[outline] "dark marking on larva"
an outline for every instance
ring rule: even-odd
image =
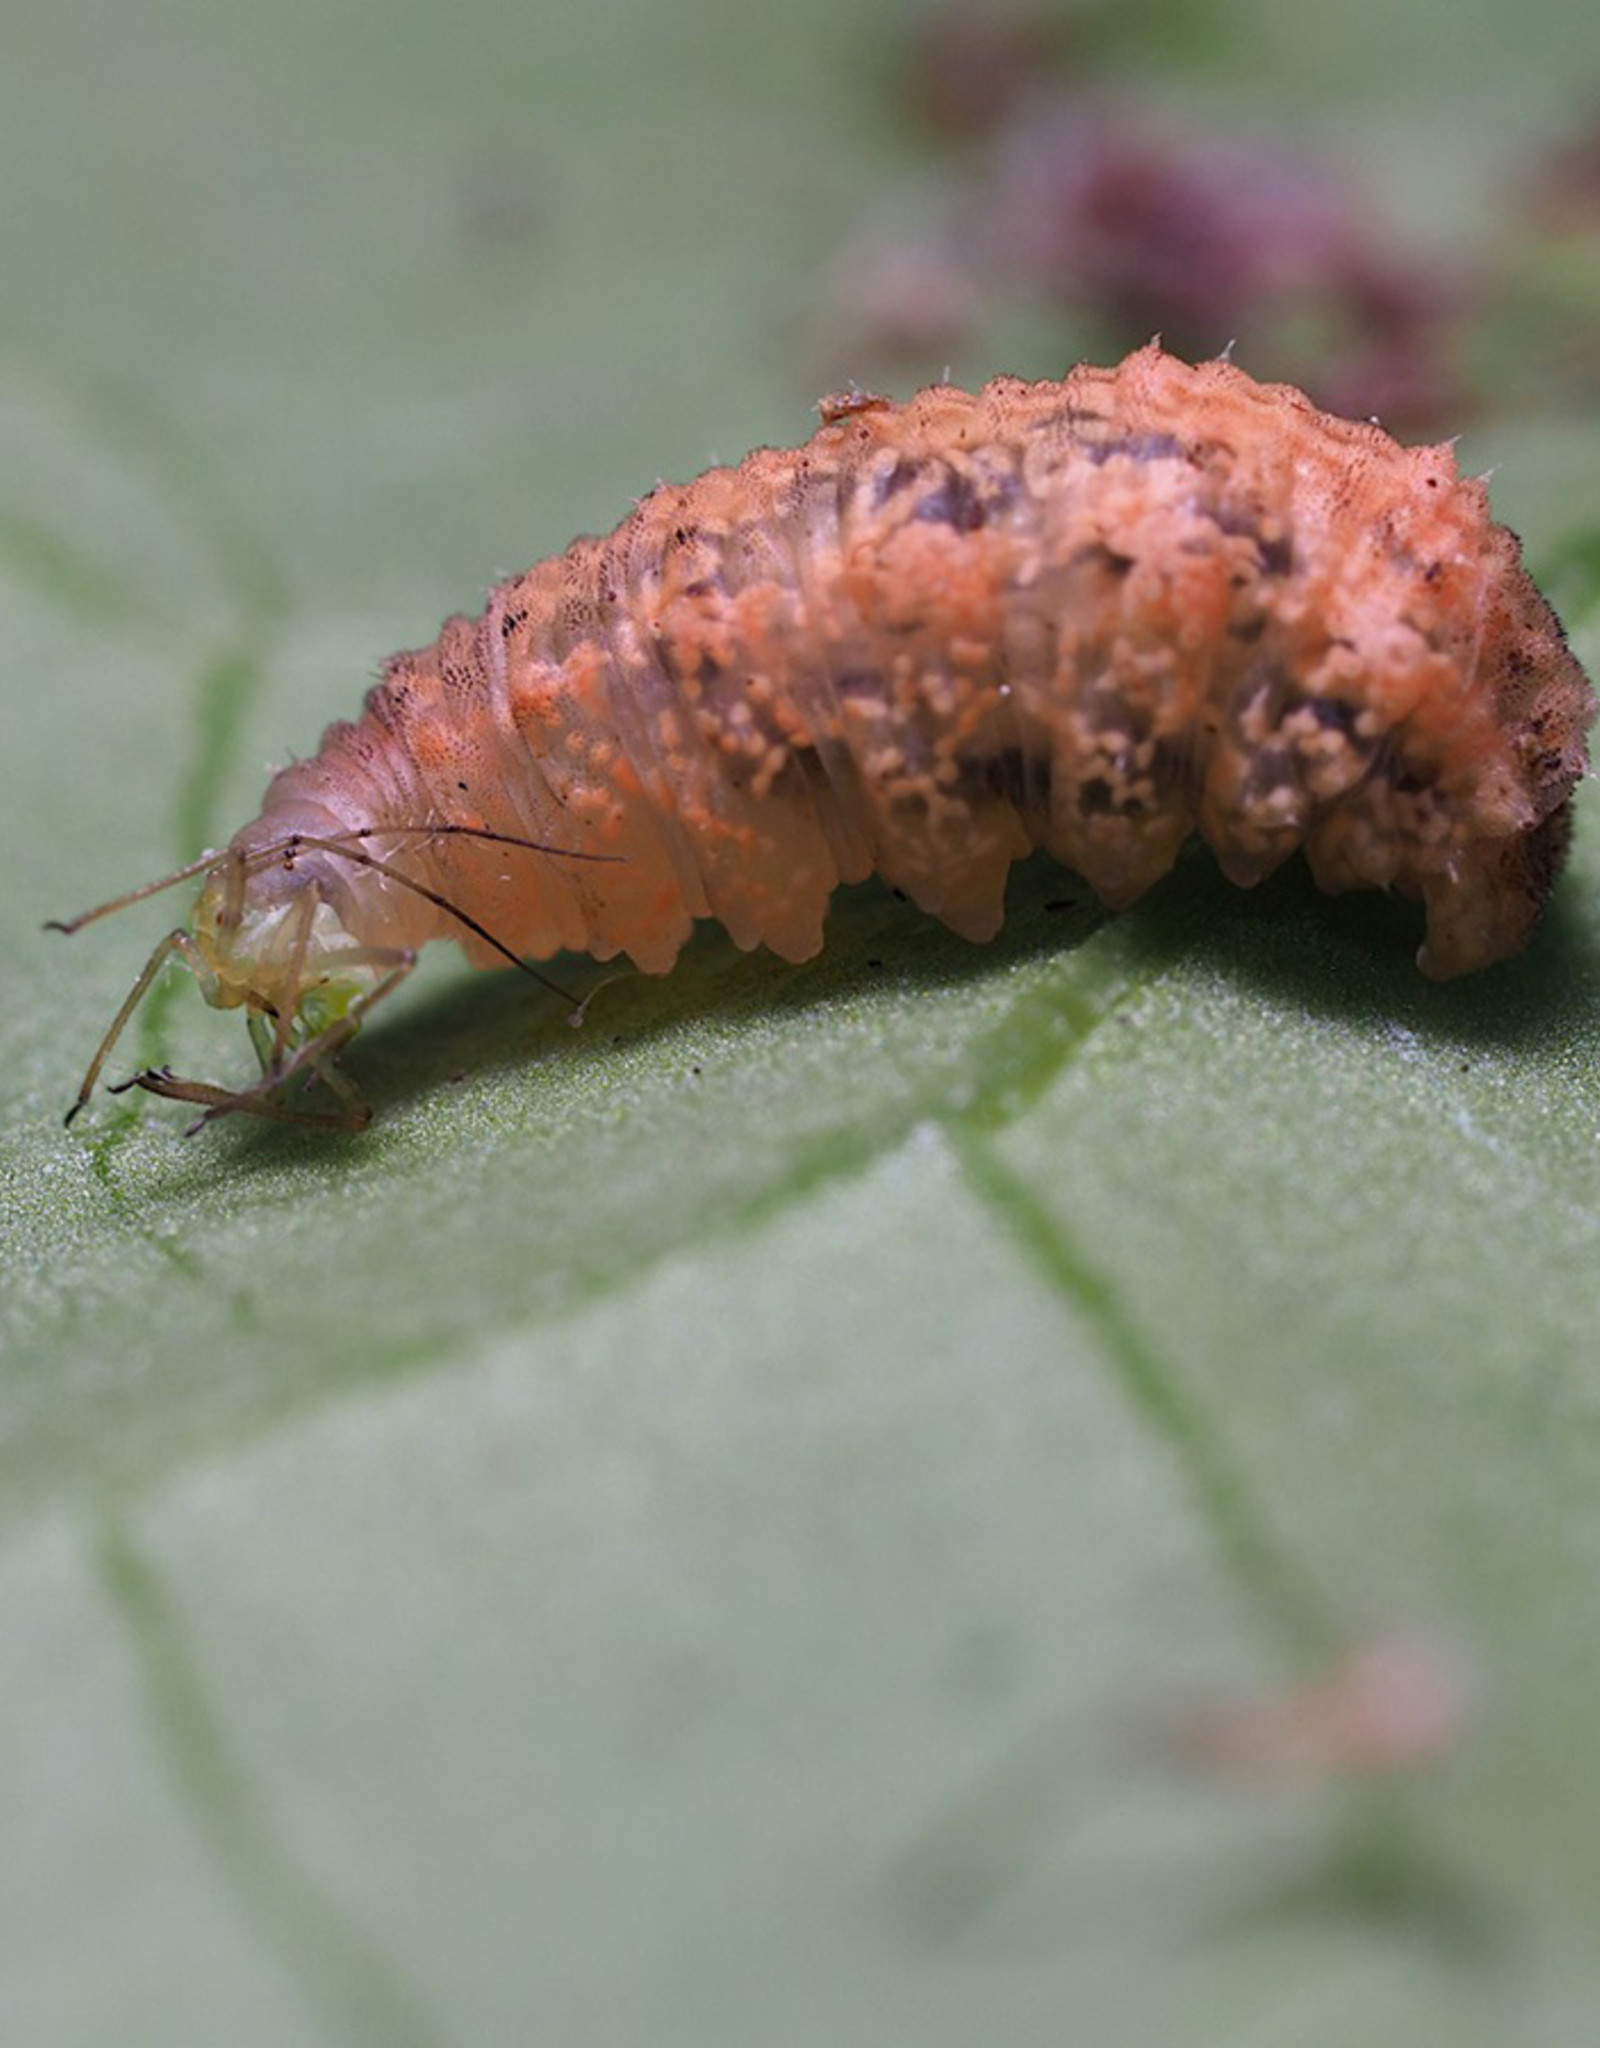
[[[1147,741],[1153,736],[1159,711],[1158,704],[1145,700],[1135,699],[1130,695],[1119,700],[1114,697],[1102,698],[1097,707],[1102,738],[1120,751]]]
[[[1099,539],[1081,545],[1070,558],[1070,566],[1096,566],[1113,578],[1119,580],[1127,575],[1135,565],[1135,558],[1130,554],[1116,549]]]
[[[998,799],[1010,804],[1020,814],[1049,812],[1053,765],[1048,754],[1024,752],[1020,747],[1007,747],[992,755],[959,758],[954,788],[959,797],[975,809]]]
[[[903,456],[895,458],[877,480],[874,489],[874,503],[880,507],[888,503],[891,499],[925,479],[928,465]]]
[[[1101,466],[1114,458],[1123,458],[1141,465],[1171,460],[1191,465],[1195,459],[1193,451],[1174,435],[1156,432],[1142,432],[1101,440],[1085,440],[1080,445],[1081,451],[1091,463]]]
[[[1110,814],[1116,807],[1115,793],[1111,784],[1105,777],[1097,776],[1089,779],[1080,785],[1077,792],[1077,807],[1085,817]]]
[[[1268,538],[1257,536],[1257,555],[1262,574],[1270,578],[1279,579],[1289,576],[1294,566],[1294,551],[1292,541],[1286,536]]]
[[[1175,792],[1184,792],[1186,800],[1197,743],[1190,734],[1177,735],[1167,734],[1157,738],[1154,742],[1146,777],[1161,796],[1165,797]]]
[[[1303,710],[1311,716],[1323,730],[1338,732],[1355,746],[1371,745],[1358,733],[1358,722],[1361,716],[1361,707],[1347,700],[1327,697],[1309,697],[1297,700],[1288,707],[1289,712]]]
[[[976,532],[987,523],[988,514],[980,493],[969,478],[958,471],[951,469],[946,471],[937,487],[917,503],[914,516],[918,521],[946,525],[961,533]]]
[[[1224,535],[1249,539],[1255,549],[1258,571],[1264,578],[1275,581],[1288,577],[1294,569],[1294,550],[1291,538],[1284,532],[1265,532],[1262,528],[1280,523],[1269,517],[1261,506],[1249,504],[1235,505],[1225,501],[1207,506],[1206,515]]]
[[[1527,868],[1523,885],[1530,900],[1542,908],[1569,852],[1572,830],[1572,805],[1564,800],[1520,845],[1520,858]]]

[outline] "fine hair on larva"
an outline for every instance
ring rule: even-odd
[[[160,941],[99,1047],[68,1118],[86,1103],[124,1026],[167,961],[181,960],[213,1006],[244,1008],[262,1073],[240,1089],[146,1069],[121,1084],[197,1105],[200,1124],[233,1111],[359,1129],[369,1117],[336,1057],[434,938],[455,937],[475,965],[524,965],[569,950],[665,973],[700,918],[716,917],[739,945],[801,961],[818,951],[833,889],[875,873],[968,939],[995,935],[1011,863],[1041,847],[1078,872],[1112,910],[1135,902],[1198,832],[1232,881],[1248,888],[1301,849],[1323,890],[1389,889],[1423,904],[1422,972],[1445,979],[1514,955],[1532,937],[1564,855],[1596,699],[1479,481],[1459,477],[1451,446],[1402,447],[1377,425],[1322,414],[1297,389],[1259,384],[1224,359],[1190,367],[1152,344],[1109,370],[1082,365],[1056,383],[997,379],[976,394],[934,385],[902,405],[859,392],[825,400],[813,439],[652,491],[619,526],[496,586],[480,616],[449,618],[432,648],[391,657],[355,721],[330,725],[316,754],[276,773],[256,819],[185,869],[56,927],[69,931],[182,880],[201,880],[192,920]],[[325,1084],[332,1106],[307,1109],[289,1090],[307,1076]]]

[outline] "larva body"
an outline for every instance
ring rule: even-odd
[[[739,944],[801,960],[819,949],[831,891],[875,872],[970,939],[996,932],[1010,863],[1040,846],[1080,873],[1108,906],[1131,904],[1198,830],[1237,883],[1254,884],[1302,845],[1323,888],[1393,887],[1425,903],[1424,972],[1449,977],[1514,953],[1531,935],[1560,862],[1594,697],[1479,482],[1459,480],[1449,448],[1402,448],[1379,428],[1322,415],[1297,390],[1259,385],[1224,361],[1190,367],[1150,346],[1110,370],[1081,367],[1056,384],[999,379],[975,395],[935,386],[902,407],[867,399],[831,407],[813,440],[655,491],[606,539],[586,539],[495,589],[481,617],[449,619],[433,647],[389,660],[358,721],[330,726],[316,756],[285,768],[205,883],[194,935],[209,996],[281,1015],[348,957],[351,988],[436,937],[458,937],[481,964],[575,949],[664,972],[700,917],[715,916]],[[283,906],[311,892],[318,909],[290,919]]]
[[[1449,449],[1402,449],[1379,429],[1319,415],[1302,396],[1217,363],[1191,368],[1150,348],[1109,372],[1084,368],[1055,385],[998,380],[976,396],[945,388],[845,413],[798,451],[768,451],[649,496],[620,527],[497,587],[480,619],[451,618],[433,648],[392,658],[357,724],[332,726],[317,757],[281,772],[241,842],[443,817],[617,859],[578,867],[452,839],[405,858],[518,954],[624,953],[650,973],[670,967],[697,917],[716,916],[739,944],[801,960],[818,950],[833,888],[876,872],[968,938],[989,939],[1001,925],[1007,867],[1037,845],[1078,871],[1110,906],[1132,903],[1198,828],[1236,882],[1255,883],[1303,844],[1324,888],[1397,887],[1427,901],[1425,970],[1444,976],[1486,964],[1525,942],[1548,892],[1594,706],[1586,683],[1478,483],[1458,481]],[[365,942],[409,946],[460,933],[447,911],[352,871],[328,877],[336,904]]]

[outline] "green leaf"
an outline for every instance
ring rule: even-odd
[[[0,666],[5,678],[0,1125],[0,2034],[11,2043],[752,2044],[1578,2042],[1600,1999],[1600,1642],[1591,1620],[1600,1518],[1600,815],[1585,791],[1575,863],[1534,953],[1464,986],[1423,984],[1404,907],[1319,897],[1298,871],[1243,896],[1198,852],[1135,914],[1104,920],[1045,862],[1018,872],[1004,938],[972,950],[872,886],[841,898],[822,959],[791,969],[703,933],[672,978],[602,988],[580,1032],[526,984],[436,961],[353,1060],[379,1118],[363,1137],[222,1126],[186,1142],[181,1110],[106,1096],[63,1133],[76,1078],[168,915],[156,903],[66,942],[37,928],[217,843],[257,805],[265,762],[308,750],[390,646],[422,643],[489,580],[616,518],[653,480],[804,435],[834,367],[809,352],[827,265],[875,192],[928,172],[925,148],[884,114],[898,30],[845,0],[777,11],[690,0],[543,13],[471,0],[452,9],[67,3],[8,23],[0,92],[5,381],[0,386]],[[1158,6],[1123,31],[1166,90],[1236,118],[1348,133],[1411,195],[1484,193],[1584,83],[1590,5],[1328,8],[1215,4],[1164,52]],[[1384,1631],[1438,1652],[1478,1705],[1432,1771],[1360,1779],[1207,1769],[1194,1752],[1210,1709],[1305,1683]],[[1551,575],[1582,655],[1600,658],[1600,426],[1549,414],[1483,426],[1463,452]],[[249,1069],[246,1041],[171,984],[124,1053],[224,1075]],[[957,370],[1059,370],[1042,355]]]

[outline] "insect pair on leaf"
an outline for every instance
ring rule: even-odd
[[[357,720],[330,726],[316,755],[283,769],[230,847],[59,928],[71,930],[182,879],[204,877],[193,923],[160,943],[97,1052],[73,1110],[89,1098],[122,1027],[169,958],[188,965],[212,1005],[245,1008],[263,1074],[238,1090],[149,1070],[135,1084],[200,1108],[359,1128],[367,1119],[336,1057],[433,938],[455,937],[476,965],[525,964],[569,950],[665,973],[700,918],[718,918],[737,943],[801,961],[818,951],[832,890],[874,873],[975,942],[999,930],[1011,863],[1045,847],[1115,909],[1136,901],[1198,831],[1234,882],[1250,887],[1300,849],[1324,890],[1391,889],[1424,904],[1423,972],[1444,979],[1512,955],[1532,937],[1564,855],[1596,699],[1480,482],[1459,478],[1450,446],[1404,448],[1376,425],[1320,413],[1299,390],[1258,384],[1227,361],[1187,365],[1152,344],[1110,370],[1081,365],[1058,383],[997,379],[975,395],[935,385],[902,406],[869,397],[827,401],[812,440],[651,492],[621,525],[495,587],[481,617],[449,619],[432,648],[391,658]],[[285,1094],[303,1076],[325,1083],[338,1107],[306,1110]]]

